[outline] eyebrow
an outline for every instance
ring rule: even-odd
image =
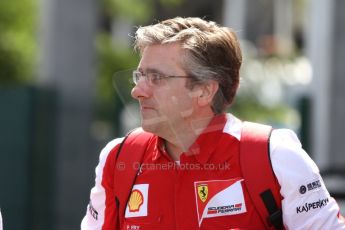
[[[145,72],[142,68],[138,68],[138,71],[142,73],[146,72],[153,73],[157,73],[165,75],[163,72],[155,68],[147,68]]]

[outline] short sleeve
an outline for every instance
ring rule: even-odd
[[[115,229],[115,226],[111,226],[115,220],[114,216],[116,211],[114,196],[113,185],[113,176],[114,162],[115,156],[113,156],[118,151],[111,151],[114,149],[122,142],[123,138],[119,138],[112,141],[107,144],[105,148],[101,151],[98,164],[95,170],[95,184],[90,193],[90,199],[89,203],[87,207],[86,213],[81,223],[81,230]]]
[[[283,216],[283,220],[284,224],[287,229],[345,229],[345,225],[343,221],[339,216],[339,207],[334,199],[330,196],[320,175],[319,170],[315,163],[303,149],[299,140],[293,131],[286,129],[273,130],[270,140],[270,151],[273,170],[281,187]]]

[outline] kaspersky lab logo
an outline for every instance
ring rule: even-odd
[[[315,202],[307,203],[304,204],[304,205],[297,207],[296,206],[296,211],[297,215],[299,213],[307,212],[306,213],[310,211],[311,210],[316,209],[320,209],[328,204],[329,200],[328,198],[324,199],[321,199]]]

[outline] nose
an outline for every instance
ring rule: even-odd
[[[131,91],[131,96],[135,99],[145,98],[149,98],[152,94],[152,91],[145,81],[141,80],[137,83],[138,84],[134,86]]]

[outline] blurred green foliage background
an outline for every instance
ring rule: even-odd
[[[115,124],[119,122],[119,118],[118,114],[121,110],[126,102],[121,100],[114,88],[112,81],[113,74],[119,71],[128,69],[135,68],[139,60],[138,55],[131,46],[113,38],[111,32],[111,23],[121,18],[125,18],[129,22],[134,25],[144,25],[153,23],[152,19],[155,18],[155,10],[157,6],[167,9],[173,9],[182,5],[184,0],[130,0],[126,1],[118,0],[102,0],[100,8],[101,16],[98,34],[96,37],[95,46],[97,57],[97,64],[95,113],[97,120],[107,121],[111,124]],[[38,32],[38,23],[39,12],[37,0],[4,0],[0,2],[0,85],[24,85],[31,84],[36,81],[38,72],[39,41]],[[264,105],[259,101],[255,93],[247,90],[239,95],[231,111],[244,119],[261,121],[265,120],[270,123],[283,124],[292,120],[286,117],[291,117],[291,108],[283,104],[270,106]],[[132,36],[128,36],[129,44],[132,44]],[[129,85],[124,85],[129,91]],[[271,119],[267,121],[267,116]],[[116,124],[113,128],[117,129]],[[133,34],[135,29],[133,25]]]
[[[36,74],[37,56],[37,17],[38,15],[37,0],[2,0],[0,3],[0,85],[9,85],[26,83],[34,80],[34,75]]]

